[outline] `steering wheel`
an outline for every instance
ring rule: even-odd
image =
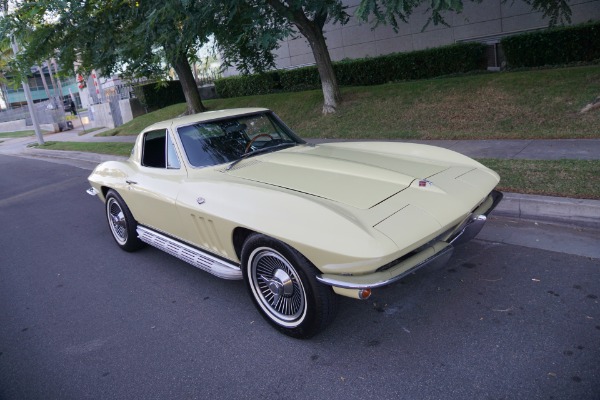
[[[258,138],[263,137],[267,137],[271,140],[275,140],[274,139],[270,134],[263,133],[257,135],[253,138],[250,141],[246,146],[244,154],[248,153],[249,150],[252,145]]]

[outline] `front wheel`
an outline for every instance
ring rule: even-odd
[[[334,319],[337,309],[337,297],[333,292],[331,288],[318,282],[315,277],[317,270],[307,259],[294,249],[279,241],[259,234],[254,234],[248,238],[242,249],[242,260],[244,280],[255,305],[263,317],[278,330],[287,335],[297,338],[309,338],[322,330]]]
[[[106,214],[109,226],[114,239],[123,250],[130,252],[137,250],[143,246],[143,242],[138,237],[136,229],[137,223],[126,204],[119,194],[113,190],[109,190],[106,196]]]

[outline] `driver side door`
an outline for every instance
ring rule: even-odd
[[[128,191],[127,195],[131,210],[138,223],[179,238],[181,226],[177,210],[176,201],[182,183],[187,177],[187,172],[176,150],[168,130],[162,129],[146,132],[143,139],[141,161],[136,174],[129,177],[128,182]]]

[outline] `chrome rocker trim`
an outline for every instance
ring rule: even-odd
[[[178,258],[183,261],[188,263],[195,267],[210,273],[220,278],[232,280],[238,280],[242,279],[242,273],[240,267],[234,264],[229,263],[201,250],[194,248],[174,239],[168,237],[148,228],[142,226],[138,226],[137,231],[139,239],[146,243]]]
[[[430,265],[442,266],[448,262],[452,255],[455,246],[461,245],[472,239],[479,233],[486,221],[489,214],[501,200],[503,196],[501,192],[494,190],[479,207],[475,209],[469,218],[455,229],[448,239],[436,242],[406,259],[402,259],[399,263],[388,269],[365,275],[343,275],[327,274],[317,275],[317,280],[324,284],[337,288],[348,289],[369,289],[388,285],[423,267]]]

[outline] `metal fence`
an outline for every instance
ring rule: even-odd
[[[39,123],[42,124],[58,124],[60,131],[66,128],[66,122],[64,104],[56,98],[55,98],[44,101],[34,103],[33,109]],[[8,122],[12,121],[25,120],[25,125],[29,127],[32,126],[32,120],[28,105],[23,105],[23,106],[2,110],[0,112],[0,122]]]
[[[111,112],[119,118],[120,114],[117,101],[136,98],[134,87],[141,85],[156,83],[156,80],[150,80],[142,79],[135,82],[125,83],[104,88],[103,93],[103,101],[111,104]],[[65,122],[65,105],[57,98],[34,103],[34,109],[38,118],[39,123],[43,124],[58,123],[60,128]],[[19,106],[12,106],[6,109],[0,109],[0,123],[20,120],[25,119],[28,126],[31,126],[31,119],[27,105]],[[216,79],[220,78],[220,74],[216,71],[204,71],[196,75],[196,83],[199,89],[213,84]],[[77,105],[81,107],[79,96],[77,94],[76,99]],[[99,103],[103,102],[101,98],[90,99]],[[67,95],[66,99],[71,100]]]
[[[17,120],[24,119],[29,115],[29,112],[27,106],[23,107],[13,108],[8,109],[4,109],[0,110],[0,122],[8,122]]]
[[[104,89],[105,96],[108,102],[116,97],[120,100],[136,98],[135,92],[134,88],[137,86],[157,83],[157,80],[143,80],[135,82],[120,84]],[[197,86],[200,87],[213,84],[216,79],[220,78],[220,74],[217,72],[205,72],[197,75],[195,79]]]

